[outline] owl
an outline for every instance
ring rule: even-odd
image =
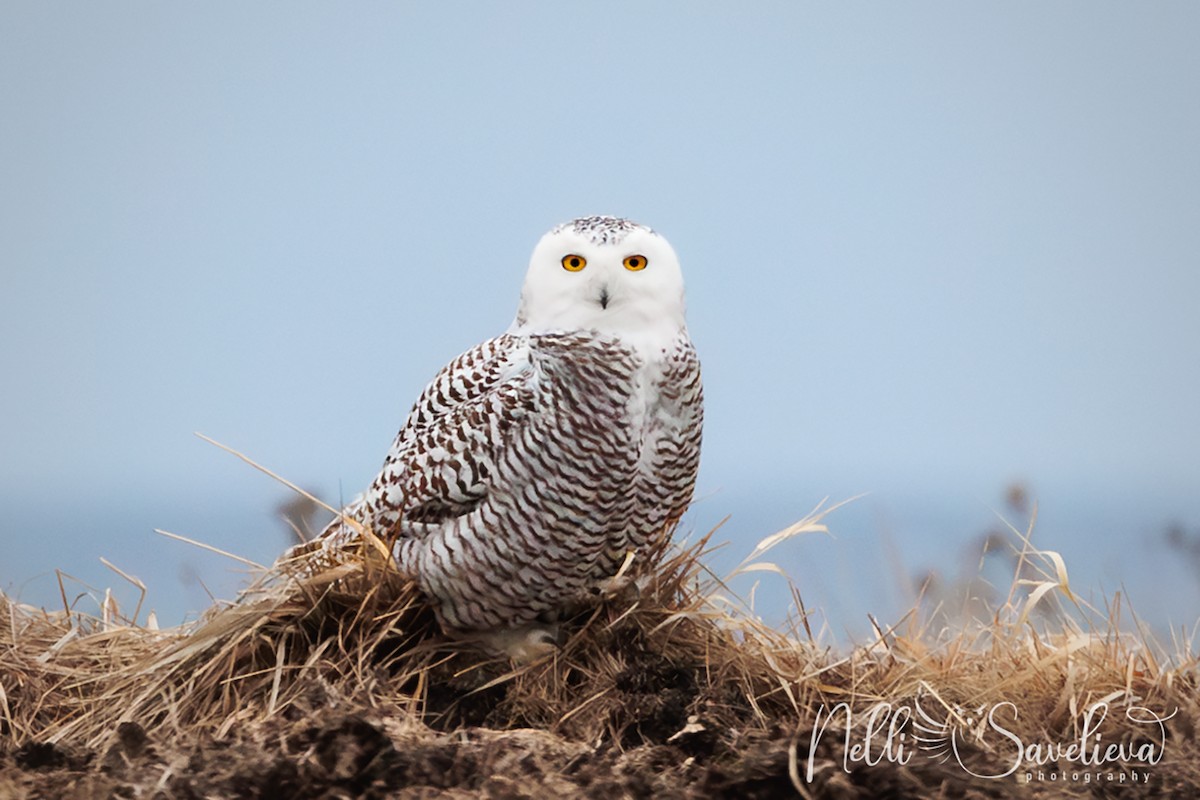
[[[416,401],[369,489],[316,539],[291,554],[335,558],[359,536],[345,517],[367,527],[391,546],[397,569],[416,583],[431,602],[444,627],[460,631],[525,630],[552,621],[617,573],[629,554],[639,554],[669,535],[692,499],[700,454],[703,407],[700,365],[685,323],[684,287],[679,261],[670,244],[652,229],[623,218],[593,215],[559,225],[543,236],[533,251],[514,321],[505,333],[483,342],[454,359],[435,376]]]

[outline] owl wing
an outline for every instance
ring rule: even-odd
[[[487,495],[489,477],[494,474],[498,449],[515,433],[535,407],[528,344],[520,337],[505,334],[477,345],[446,365],[423,391],[396,437],[381,470],[364,497],[362,520],[381,536],[419,534],[426,525],[471,512]]]
[[[520,337],[506,334],[480,343],[446,365],[424,389],[397,435],[376,478],[365,494],[348,505],[314,540],[291,547],[280,560],[302,563],[308,572],[343,561],[359,539],[360,524],[384,539],[417,535],[448,518],[470,512],[486,497],[498,450],[533,410],[532,372],[528,343]]]

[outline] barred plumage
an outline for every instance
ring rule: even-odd
[[[643,226],[618,218],[591,216],[558,227],[542,238],[531,260],[516,321],[507,333],[478,345],[447,364],[415,403],[368,492],[344,511],[392,544],[398,568],[417,581],[449,628],[465,630],[512,628],[551,618],[617,571],[628,551],[640,552],[669,533],[691,500],[699,460],[702,420],[702,393],[698,360],[684,324],[682,281],[675,255],[664,239]],[[334,558],[356,539],[350,527],[337,520],[312,544],[292,550]]]

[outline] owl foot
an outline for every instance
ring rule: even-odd
[[[608,601],[620,599],[636,599],[640,592],[640,588],[634,578],[627,574],[618,574],[598,582],[595,587],[601,599]]]
[[[525,664],[552,653],[558,649],[558,624],[531,624],[479,634],[478,638],[486,649],[507,656],[516,664]]]
[[[630,568],[635,558],[635,552],[631,550],[626,552],[623,561],[615,574],[599,581],[589,588],[589,592],[593,598],[597,597],[601,600],[607,602],[618,600],[635,601],[640,594],[640,587],[630,572]]]

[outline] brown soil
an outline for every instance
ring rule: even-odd
[[[15,749],[0,749],[0,798],[188,798],[504,798],[801,798],[789,771],[794,758],[804,792],[812,798],[1195,797],[1194,744],[1177,728],[1176,753],[1155,768],[1151,783],[1025,783],[1017,778],[974,779],[956,764],[915,757],[906,767],[885,763],[843,771],[841,741],[822,738],[816,757],[817,772],[811,785],[802,778],[808,756],[809,730],[749,726],[744,730],[705,725],[703,717],[682,717],[695,698],[680,697],[678,683],[639,685],[623,702],[633,717],[623,745],[608,739],[588,744],[539,728],[498,729],[469,724],[445,731],[348,702],[329,704],[316,688],[312,711],[241,730],[236,726],[221,740],[206,731],[196,736],[152,736],[135,723],[121,723],[110,745],[102,751],[30,741]],[[981,773],[998,765],[976,752],[970,761]],[[458,710],[465,717],[485,715],[489,702]]]
[[[700,561],[704,544],[651,562],[636,595],[603,601],[563,624],[564,644],[553,655],[520,667],[441,633],[414,587],[373,563],[371,553],[314,575],[281,574],[230,608],[215,609],[199,628],[156,632],[110,615],[99,619],[20,606],[0,595],[0,800],[35,798],[633,798],[887,798],[1200,797],[1197,660],[1163,661],[1149,645],[1092,619],[1085,630],[1060,606],[1061,631],[1033,629],[1024,595],[996,613],[990,627],[956,634],[880,631],[879,640],[842,655],[816,646],[804,623],[786,634],[715,606]],[[1175,710],[1148,783],[1084,777],[1066,758],[1068,779],[972,778],[1004,772],[1004,742],[973,743],[969,708],[1004,702],[1019,708],[1021,741],[1071,742],[1079,736],[1079,713],[1102,697],[1119,706]],[[922,709],[966,725],[957,762],[911,752],[911,719],[908,760],[847,759],[845,749],[869,738],[868,711],[883,701],[906,709],[923,696]],[[841,703],[855,709],[852,737],[833,724],[810,754],[818,711]],[[1147,729],[1114,716],[1106,741],[1136,741]]]

